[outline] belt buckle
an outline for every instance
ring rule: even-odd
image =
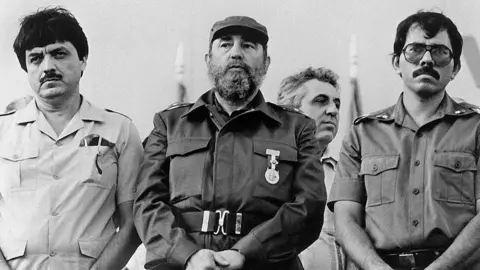
[[[226,216],[230,213],[228,210],[221,211],[223,210],[216,210],[215,213],[219,215],[218,221],[218,225],[216,230],[213,235],[217,235],[221,233],[224,235],[227,235],[227,233],[225,230],[225,220]]]
[[[410,253],[401,253],[397,256],[399,257],[399,261],[400,265],[408,267],[415,267],[416,263],[414,254]]]

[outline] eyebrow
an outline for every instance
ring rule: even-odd
[[[239,35],[242,41],[245,42],[257,44],[259,44],[260,43],[253,38],[248,35],[241,34]],[[222,41],[232,41],[233,39],[232,35],[225,35],[218,38]]]
[[[232,36],[228,35],[223,36],[219,37],[220,41],[229,41],[233,40]]]
[[[60,51],[69,51],[64,47],[60,47],[53,49],[47,52],[50,54],[53,53],[58,53]]]
[[[49,50],[44,49],[46,48],[38,49],[33,48],[29,54],[29,55],[34,54],[42,54],[46,51],[49,51],[46,53],[57,53],[59,51],[68,51],[68,49],[66,47],[62,46]]]
[[[320,94],[316,95],[313,99],[320,98],[318,97],[326,98],[330,99],[331,97],[331,96],[324,94]],[[340,98],[333,98],[334,103],[336,101],[341,102]]]
[[[43,51],[39,52],[30,52],[28,55],[28,57],[37,56],[43,56]]]

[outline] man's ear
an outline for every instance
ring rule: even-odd
[[[80,59],[81,65],[81,71],[83,72],[85,70],[87,63],[87,61],[88,57],[86,56],[85,55],[81,61]]]
[[[271,59],[270,56],[267,56],[265,60],[265,72],[267,72],[270,64],[271,63]]]
[[[208,64],[210,60],[211,55],[209,54],[211,53],[206,53],[204,56],[204,60],[206,64]]]
[[[461,61],[462,60],[458,59],[458,63],[455,65],[451,75],[450,80],[453,80],[456,76],[460,70],[461,68]]]
[[[401,71],[400,70],[399,63],[400,57],[398,56],[394,56],[394,58],[392,60],[392,65],[394,68],[397,74],[401,77],[402,77]]]
[[[81,77],[83,77],[83,74],[87,64],[87,60],[88,58],[89,57],[85,56],[84,57],[81,61],[80,59],[81,65]]]

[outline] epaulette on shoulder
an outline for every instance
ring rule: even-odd
[[[130,120],[132,119],[126,115],[116,111],[109,109],[105,109],[107,112],[114,113],[121,115],[125,117]]]
[[[0,116],[5,116],[13,114],[17,111],[15,110],[10,110],[12,111],[3,112],[5,113],[0,113]]]
[[[374,119],[382,121],[389,121],[393,120],[393,114],[394,106],[388,108],[376,111],[372,113],[363,115],[356,118],[353,123],[355,125],[367,120],[374,120]]]
[[[457,103],[466,109],[469,109],[476,113],[480,114],[480,107],[476,105],[463,101],[461,102],[459,102]],[[462,113],[466,112],[465,111],[464,109]],[[463,110],[458,110],[461,111]]]
[[[180,102],[177,102],[173,103],[167,107],[164,111],[174,110],[173,109],[189,106],[194,104],[192,103],[186,103]]]
[[[267,103],[281,109],[287,111],[297,113],[304,115],[305,115],[300,109],[293,107],[295,106],[287,105],[281,105],[269,102]]]
[[[372,115],[366,114],[363,115],[358,117],[354,119],[353,123],[356,125],[357,124],[358,124],[363,121],[367,119],[370,119],[368,118]]]

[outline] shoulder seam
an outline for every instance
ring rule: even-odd
[[[13,114],[17,111],[15,110],[11,110],[7,112],[0,113],[0,116],[4,116]]]
[[[301,110],[294,107],[290,105],[281,105],[270,102],[266,102],[269,104],[274,105],[274,106],[286,111],[297,113],[303,115],[305,115]]]
[[[106,108],[105,107],[105,111],[118,114],[122,116],[123,116],[131,121],[132,121],[132,119],[126,115],[116,111]]]
[[[162,112],[172,110],[178,108],[180,108],[192,105],[195,103],[183,103],[175,102],[170,105],[165,109],[160,112]]]

